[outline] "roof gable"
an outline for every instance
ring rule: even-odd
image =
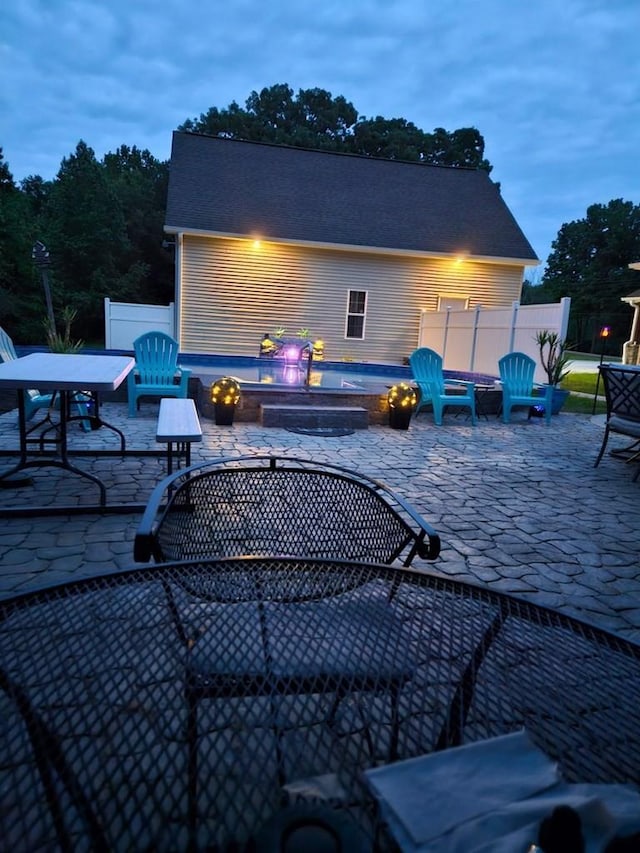
[[[173,137],[166,219],[166,229],[261,237],[265,239],[438,254],[461,254],[537,262],[537,257],[487,173],[482,170],[436,166],[227,139],[175,131]]]

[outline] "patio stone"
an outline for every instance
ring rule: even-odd
[[[446,414],[443,426],[435,427],[429,413],[413,419],[407,431],[376,425],[343,437],[308,436],[244,421],[223,429],[203,418],[203,442],[192,447],[193,463],[229,456],[276,453],[343,465],[383,481],[413,504],[442,536],[442,554],[434,564],[418,561],[415,567],[499,589],[573,614],[631,638],[640,636],[640,530],[637,525],[640,482],[632,483],[633,467],[607,454],[595,470],[593,464],[602,439],[603,418],[560,413],[547,428],[541,420],[516,420],[507,425],[492,417],[473,426]],[[0,596],[50,583],[134,566],[133,541],[141,517],[138,513],[2,519],[0,523]],[[165,458],[74,457],[76,465],[106,480],[109,503],[146,503],[153,488],[165,474]],[[97,487],[80,478],[54,468],[33,469],[34,487],[0,490],[0,509],[36,503],[47,505],[84,505],[97,501]],[[126,432],[128,448],[160,450],[155,441],[157,406],[144,406],[139,418],[128,419],[125,403],[109,402],[102,407],[103,417]],[[117,446],[109,431],[86,432],[74,431],[70,446],[80,449]],[[0,414],[0,449],[18,448],[15,412]],[[9,467],[16,457],[0,457],[0,468]]]

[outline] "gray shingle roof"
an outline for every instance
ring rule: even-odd
[[[175,132],[173,137],[166,219],[166,227],[172,230],[194,230],[283,240],[450,254],[464,252],[470,255],[536,261],[537,257],[486,171],[426,165]]]

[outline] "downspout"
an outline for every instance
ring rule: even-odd
[[[184,235],[182,231],[175,235],[175,245],[174,262],[175,266],[174,273],[174,288],[175,292],[174,303],[174,337],[178,342],[179,351],[182,351],[182,332],[181,317],[182,313],[181,306],[182,284],[182,271],[183,241]]]

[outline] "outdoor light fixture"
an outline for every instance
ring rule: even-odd
[[[388,393],[388,402],[390,407],[395,408],[406,408],[411,409],[415,407],[417,403],[417,397],[415,389],[403,382],[392,386]]]
[[[612,328],[608,326],[602,326],[600,330],[599,335],[601,342],[599,366],[602,367],[606,341],[609,336]],[[592,414],[595,414],[597,403],[601,372],[599,368],[597,377],[592,409]]]
[[[324,342],[321,338],[312,343],[312,352],[314,360],[324,360]]]
[[[301,352],[300,348],[294,345],[287,345],[284,349],[283,353],[284,357],[286,363],[293,363],[298,364],[301,358]]]
[[[417,404],[417,396],[415,388],[404,382],[391,386],[387,396],[389,408],[389,425],[394,429],[408,429],[411,416]]]
[[[236,406],[240,399],[240,385],[238,381],[231,377],[222,377],[214,382],[211,386],[211,401],[214,405],[214,409],[215,421],[217,425],[232,425],[234,418]]]
[[[224,377],[215,381],[211,387],[211,399],[212,403],[230,406],[231,405],[235,406],[240,401],[240,386],[238,382],[231,377]]]

